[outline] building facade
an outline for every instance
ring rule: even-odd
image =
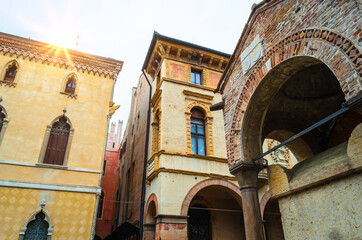
[[[28,39],[0,33],[0,109],[0,213],[0,239],[32,239],[36,237],[40,239],[90,239],[94,233],[97,199],[101,195],[100,182],[105,147],[108,120],[115,108],[112,102],[113,88],[118,74],[121,70],[123,62],[83,53]]]
[[[107,236],[110,235],[117,225],[116,226],[116,221],[119,204],[119,187],[120,177],[119,166],[120,148],[121,134],[123,125],[123,121],[119,121],[116,123],[111,122],[110,130],[108,133],[108,138],[103,166],[103,170],[101,184],[101,193],[97,213],[96,228],[95,232],[96,236],[95,239],[103,239]]]
[[[246,239],[255,240],[265,239],[261,217],[265,218],[267,203],[272,203],[280,209],[282,229],[285,239],[362,239],[361,230],[357,223],[361,218],[361,166],[362,162],[361,141],[362,126],[361,109],[361,24],[361,1],[314,1],[266,0],[253,6],[251,14],[229,63],[218,86],[223,95],[225,105],[223,109],[230,171],[237,177],[242,197]],[[278,160],[267,165],[262,154],[264,149],[285,141],[302,131],[306,133],[272,152],[267,158]],[[286,165],[285,146],[295,155],[296,164]],[[261,187],[258,183],[264,172],[258,173],[265,168],[268,173],[267,184]],[[271,233],[266,226],[267,234],[275,234],[270,239],[280,239],[280,233]],[[260,202],[256,196],[259,191]],[[264,193],[260,194],[263,187]]]

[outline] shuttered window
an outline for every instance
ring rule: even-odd
[[[43,163],[49,164],[62,165],[63,165],[66,150],[70,131],[70,127],[65,117],[61,117],[58,121],[53,124],[51,130]]]

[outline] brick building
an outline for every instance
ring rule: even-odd
[[[103,170],[101,186],[101,191],[100,200],[97,211],[96,229],[95,232],[96,236],[95,239],[103,239],[107,236],[110,235],[117,225],[116,226],[116,221],[119,204],[119,189],[120,175],[119,168],[120,146],[121,136],[123,121],[119,121],[116,123],[111,123],[110,131],[108,133],[108,138],[105,155],[105,158],[103,166]]]
[[[218,87],[222,93],[225,105],[223,109],[230,171],[237,177],[241,191],[245,224],[246,239],[260,240],[265,239],[261,217],[265,220],[266,208],[270,202],[274,202],[280,209],[284,239],[362,239],[360,227],[355,223],[361,220],[361,168],[362,164],[361,71],[362,59],[361,50],[362,2],[357,0],[336,1],[330,0],[311,1],[277,0],[265,0],[253,6],[251,14]],[[282,142],[316,123],[309,132],[286,144],[295,157],[297,164],[289,169],[279,164],[271,164],[267,167],[268,179],[264,184],[260,184],[263,174],[258,174],[260,170],[266,167],[261,155],[266,139]],[[268,239],[280,239],[281,232],[269,231],[268,220],[265,226]],[[326,119],[324,125],[320,120]]]

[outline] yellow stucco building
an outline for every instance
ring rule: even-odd
[[[115,110],[112,102],[113,88],[118,74],[121,70],[123,62],[62,48],[32,40],[6,34],[0,32],[0,181],[0,239],[26,239],[37,234],[44,239],[90,239],[93,234],[96,213],[97,197],[100,193],[100,179],[102,168],[107,127],[111,113]]]

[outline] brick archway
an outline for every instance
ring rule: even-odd
[[[265,207],[267,203],[271,197],[270,191],[267,191],[263,196],[260,202],[260,208],[261,216],[263,219]]]
[[[347,101],[354,96],[362,89],[361,84],[362,71],[361,73],[362,57],[361,52],[350,40],[343,36],[334,32],[324,29],[304,29],[289,36],[267,50],[262,58],[253,66],[245,77],[235,109],[232,116],[230,136],[227,136],[229,141],[228,148],[229,165],[231,166],[242,159],[249,162],[252,157],[258,156],[258,151],[254,150],[250,153],[248,149],[241,149],[241,144],[240,140],[242,129],[245,119],[245,113],[252,96],[259,85],[266,76],[270,72],[277,66],[298,57],[306,57],[324,63],[334,74],[338,80]],[[285,73],[281,71],[281,74],[291,74],[293,71]],[[310,60],[308,64],[313,64]]]
[[[181,207],[181,214],[182,216],[186,216],[188,212],[189,207],[192,200],[198,192],[206,187],[211,186],[221,186],[226,188],[230,190],[233,194],[235,197],[236,195],[241,198],[241,194],[238,186],[226,180],[220,179],[206,179],[193,186],[189,191],[184,199],[184,200]]]
[[[149,205],[150,207],[151,202],[154,202],[156,210],[156,217],[158,214],[158,202],[157,197],[153,192],[149,197],[147,201],[145,209],[146,209],[145,213],[144,214],[144,219],[146,219],[147,214],[149,210]]]

